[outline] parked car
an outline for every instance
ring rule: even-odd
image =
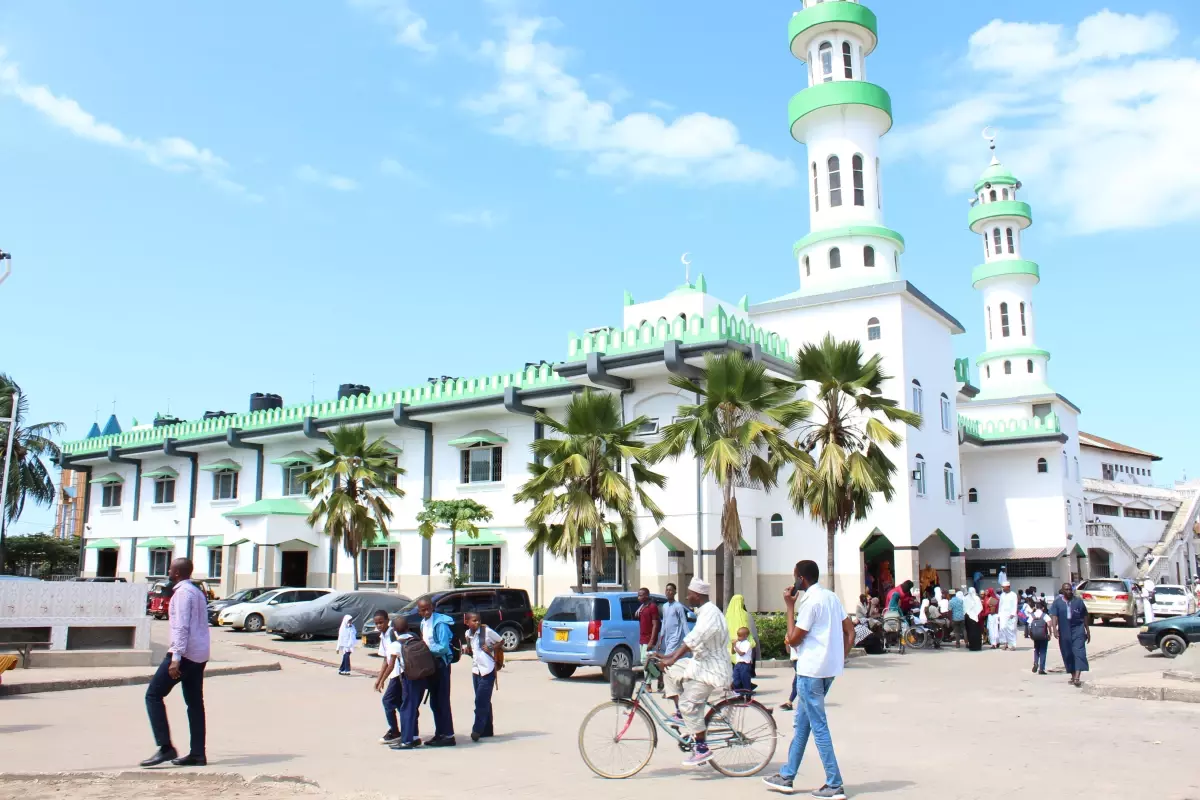
[[[1141,627],[1137,638],[1139,643],[1151,651],[1158,649],[1168,658],[1174,658],[1181,654],[1193,643],[1200,642],[1200,614],[1193,614],[1160,620]]]
[[[169,607],[174,588],[174,584],[170,582],[156,582],[148,593],[147,606],[147,614],[161,620],[169,617]],[[211,599],[211,594],[204,582],[192,579],[191,583],[201,590],[207,599]]]
[[[316,600],[332,592],[329,588],[291,588],[285,587],[262,594],[250,601],[229,606],[221,610],[218,615],[218,624],[253,632],[264,630],[271,619],[281,607]]]
[[[1156,617],[1183,616],[1194,614],[1197,610],[1197,604],[1194,596],[1185,586],[1177,584],[1161,584],[1156,587],[1153,594],[1152,609]]]
[[[579,666],[599,666],[607,681],[613,669],[626,669],[640,664],[639,625],[636,614],[639,603],[635,592],[601,592],[593,594],[575,594],[558,596],[553,599],[539,628],[537,643],[537,654],[540,661],[545,662],[555,678],[569,678]],[[665,597],[655,594],[650,597],[661,607],[666,601]],[[695,620],[694,612],[688,611],[689,629]]]
[[[1107,622],[1115,618],[1122,618],[1128,627],[1135,627],[1142,615],[1142,600],[1132,581],[1127,579],[1113,578],[1083,580],[1076,588],[1075,592],[1084,601],[1091,617]]]
[[[80,582],[121,583],[127,582],[127,579],[123,577],[76,577],[71,580],[75,582]]]
[[[429,599],[433,604],[435,612],[446,614],[453,619],[452,631],[454,636],[461,639],[465,631],[464,614],[468,611],[478,612],[482,623],[501,635],[505,651],[512,651],[518,648],[522,642],[536,638],[537,629],[528,593],[520,589],[465,588],[429,593],[421,595],[400,611],[399,615],[406,617],[412,626],[418,624],[417,603],[422,599]],[[379,633],[370,625],[368,630],[364,632],[364,642],[369,646],[377,646]]]
[[[282,587],[255,587],[241,590],[225,598],[213,600],[208,603],[208,615],[210,624],[215,626],[220,624],[218,620],[219,612],[228,607],[253,600],[268,592]]]
[[[379,591],[352,591],[339,593],[332,593],[313,601],[301,603],[276,611],[271,617],[268,630],[286,639],[299,639],[306,640],[318,637],[336,637],[343,615],[350,614],[357,629],[363,632],[376,610],[383,610],[391,614],[398,612],[412,601],[407,596]]]

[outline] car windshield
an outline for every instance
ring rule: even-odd
[[[599,618],[599,602],[598,598],[571,596],[555,597],[549,607],[544,619],[551,622],[588,622]]]
[[[257,603],[267,603],[280,594],[284,590],[280,589],[276,589],[257,596],[252,599],[252,602]]]
[[[428,593],[419,596],[408,603],[400,609],[399,613],[415,612],[418,604],[421,600],[428,600],[432,603],[435,603],[435,598],[441,595],[438,593]]]
[[[1155,594],[1160,595],[1184,595],[1185,591],[1182,587],[1174,586],[1164,586],[1155,588]]]
[[[1127,588],[1123,581],[1116,580],[1093,580],[1085,582],[1080,588],[1083,590],[1106,592],[1125,592]]]

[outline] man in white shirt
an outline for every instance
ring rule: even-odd
[[[400,681],[391,679],[392,665],[389,658],[388,645],[392,637],[392,632],[388,612],[379,609],[373,616],[373,622],[379,634],[378,654],[382,661],[375,683],[375,691],[382,693],[382,704],[388,728],[379,741],[384,744],[390,744],[400,740],[400,730],[398,716],[402,700],[402,685]]]
[[[729,632],[724,616],[716,605],[709,601],[710,585],[695,577],[689,585],[687,593],[688,604],[696,609],[696,622],[692,631],[685,636],[681,645],[673,652],[662,657],[661,662],[664,669],[665,697],[675,699],[680,712],[672,722],[686,729],[693,739],[692,755],[682,763],[686,766],[699,766],[711,760],[712,754],[705,742],[706,727],[705,718],[706,703],[712,694],[728,689],[732,680],[732,667],[729,652]],[[690,652],[693,657],[678,664]]]
[[[1002,584],[1002,592],[1000,596],[998,608],[999,621],[1000,641],[1004,650],[1016,650],[1016,636],[1018,616],[1018,597],[1011,589],[1011,584],[1005,580]]]
[[[478,614],[472,610],[464,614],[464,622],[467,629],[464,653],[472,656],[472,679],[475,696],[475,713],[471,736],[472,741],[477,742],[482,738],[494,736],[492,698],[496,683],[496,654],[499,647],[502,662],[503,641],[501,636],[486,626],[481,624]]]
[[[825,784],[811,796],[828,800],[845,800],[843,781],[834,751],[825,710],[825,698],[835,678],[842,674],[845,662],[854,641],[854,628],[836,595],[819,585],[819,566],[811,560],[797,562],[794,571],[795,584],[784,591],[787,622],[786,645],[796,648],[796,695],[794,733],[786,764],[778,774],[763,780],[770,790],[788,794],[796,793],[793,783],[801,762],[811,732],[825,771]],[[797,608],[797,596],[801,591],[804,595]]]
[[[1156,586],[1152,578],[1147,577],[1143,582],[1142,587],[1143,606],[1144,620],[1146,624],[1153,623],[1156,619],[1153,607]]]

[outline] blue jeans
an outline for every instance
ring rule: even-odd
[[[789,749],[787,764],[780,771],[781,776],[791,779],[795,777],[803,758],[810,732],[814,740],[825,771],[825,785],[839,789],[843,784],[833,747],[825,710],[825,698],[834,678],[815,678],[796,676],[797,701],[795,711],[794,736]]]
[[[1034,668],[1040,671],[1045,671],[1049,640],[1034,640]]]
[[[738,662],[733,667],[732,689],[736,692],[751,692],[751,664]]]
[[[482,737],[490,737],[494,735],[492,697],[495,685],[496,675],[494,671],[485,675],[472,674],[472,678],[475,695],[475,706],[474,721],[472,731]]]
[[[427,679],[430,698],[429,704],[435,721],[435,737],[451,737],[455,736],[450,699],[450,664],[435,657],[435,672],[433,676]]]
[[[411,680],[404,678],[397,678],[392,681],[403,685],[401,690],[403,697],[400,708],[401,728],[401,742],[411,742],[419,737],[419,707],[424,697],[427,687],[427,679]]]
[[[171,748],[172,742],[164,699],[173,689],[176,684],[181,683],[183,696],[187,707],[190,737],[190,755],[206,757],[206,725],[203,692],[203,679],[206,662],[194,662],[182,657],[180,661],[180,679],[171,678],[168,671],[172,657],[167,653],[145,692],[145,702],[156,745],[161,748]]]

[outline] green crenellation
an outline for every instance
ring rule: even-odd
[[[723,308],[719,307],[708,316],[679,314],[672,319],[661,317],[655,322],[647,322],[621,330],[615,328],[579,337],[571,335],[568,342],[568,361],[582,360],[591,352],[613,354],[663,348],[667,341],[674,340],[687,344],[730,340],[745,344],[759,344],[765,353],[781,359],[791,360],[790,347],[786,339],[742,319],[729,315]]]
[[[1057,414],[1050,413],[1043,418],[1034,417],[1000,420],[979,421],[959,415],[959,426],[967,434],[983,440],[998,440],[1061,433],[1061,425]]]

